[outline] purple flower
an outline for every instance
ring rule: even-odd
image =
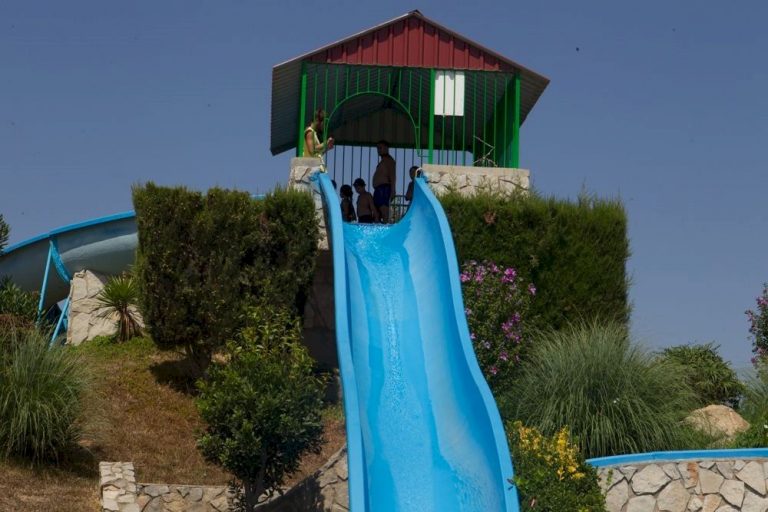
[[[505,351],[504,351],[500,353],[499,358],[501,360],[506,362],[509,358],[508,353]]]
[[[490,342],[486,341],[483,341],[482,343],[484,347],[484,348],[489,349],[491,348],[491,346]]]
[[[465,315],[467,316],[471,316],[472,312],[473,311],[469,308],[465,308]]]
[[[536,295],[537,288],[536,290],[536,288],[532,283],[528,285],[528,290],[531,295]]]
[[[470,339],[474,341],[475,339],[476,341],[476,337],[475,333],[471,333],[470,335]]]
[[[462,272],[460,275],[460,279],[461,283],[465,283],[469,281],[470,279],[469,275],[465,272]]]
[[[495,366],[491,366],[490,370],[489,370],[492,375],[496,375],[498,372],[498,368]]]

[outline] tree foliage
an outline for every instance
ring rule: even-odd
[[[628,282],[625,267],[629,254],[626,213],[620,201],[598,199],[583,195],[576,202],[535,196],[507,195],[489,192],[481,192],[470,198],[456,193],[443,194],[440,199],[448,217],[460,261],[489,260],[500,266],[512,267],[535,284],[539,292],[531,307],[530,316],[536,319],[535,327],[560,329],[570,322],[598,318],[626,325],[629,317]]]
[[[299,320],[287,308],[263,305],[250,311],[247,325],[238,338],[227,345],[226,362],[211,366],[208,380],[200,380],[199,410],[208,427],[198,442],[204,456],[234,474],[244,484],[246,509],[252,511],[262,493],[274,491],[283,483],[285,476],[296,471],[301,457],[305,452],[318,449],[322,432],[321,416],[323,384],[313,373],[312,360],[302,343]]]
[[[666,348],[661,353],[661,357],[679,365],[684,370],[686,378],[691,387],[698,397],[699,405],[704,406],[712,404],[720,404],[727,405],[733,408],[738,408],[739,401],[745,389],[735,372],[718,352],[719,347],[710,342],[706,344],[686,345]]]
[[[286,305],[295,311],[301,311],[313,275],[316,257],[318,229],[312,199],[305,193],[278,190],[261,200],[254,200],[246,192],[212,189],[205,195],[182,187],[166,188],[149,183],[133,190],[133,200],[137,215],[139,243],[135,272],[139,285],[141,311],[151,336],[161,348],[184,347],[202,369],[209,364],[212,353],[242,327],[247,309],[258,302]]]

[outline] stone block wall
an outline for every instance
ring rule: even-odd
[[[101,505],[103,512],[179,512],[183,511],[200,512],[225,512],[231,510],[232,496],[227,486],[210,486],[147,484],[136,483],[134,465],[129,462],[100,462]]]
[[[101,504],[103,512],[226,512],[233,509],[233,496],[227,486],[204,486],[136,483],[134,467],[131,462],[101,462],[100,467]],[[348,473],[346,447],[331,456],[324,466],[295,486],[268,500],[257,508],[262,512],[344,512],[349,510]]]
[[[762,459],[722,459],[655,462],[603,467],[598,469],[601,487],[605,493],[608,512],[768,512],[768,494],[766,484],[768,472],[768,458]]]
[[[523,169],[459,166],[424,164],[423,169],[432,190],[438,195],[452,189],[464,195],[471,195],[479,191],[488,190],[507,192],[524,192],[530,190],[530,171]]]

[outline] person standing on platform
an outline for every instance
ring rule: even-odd
[[[380,159],[372,179],[374,190],[373,198],[375,207],[378,211],[381,223],[389,223],[389,206],[391,201],[394,196],[396,183],[396,162],[389,153],[389,143],[384,140],[380,140],[377,144],[377,151]]]
[[[333,137],[329,137],[325,143],[321,143],[318,133],[323,131],[326,112],[322,109],[317,109],[314,114],[313,119],[309,126],[304,130],[304,140],[303,157],[309,157],[320,158],[321,162],[321,171],[326,173],[325,163],[323,157],[324,153],[333,148],[334,141]]]

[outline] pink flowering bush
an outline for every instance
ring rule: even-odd
[[[755,366],[768,362],[768,282],[764,286],[761,296],[756,297],[756,310],[749,310],[745,311],[750,323],[749,331],[752,338],[754,356],[751,361]]]
[[[466,315],[475,352],[486,379],[492,387],[501,382],[505,383],[520,361],[525,345],[525,319],[529,310],[531,299],[536,293],[536,289],[532,283],[524,283],[514,268],[503,268],[492,262],[477,262],[473,260],[464,264],[460,277],[462,284]]]

